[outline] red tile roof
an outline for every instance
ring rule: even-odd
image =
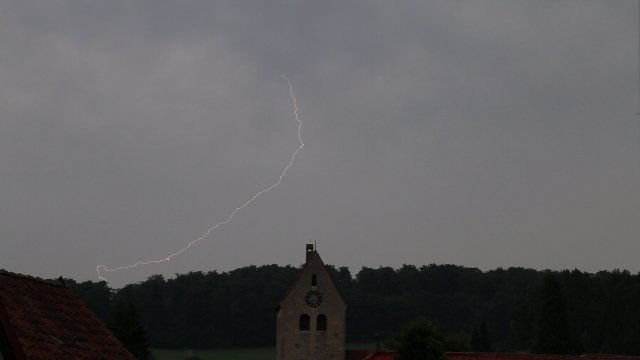
[[[391,351],[381,351],[370,354],[362,360],[393,360],[395,352]]]
[[[40,279],[12,273],[0,269],[0,336],[5,334],[17,359],[50,360],[56,359],[99,360],[136,360],[103,324],[97,319],[93,313],[60,282]]]
[[[448,360],[640,360],[640,356],[611,355],[607,354],[583,354],[579,356],[548,355],[530,354],[487,353],[466,352],[445,352],[445,358]],[[346,360],[393,360],[395,352],[386,350],[371,353],[367,351],[363,351],[347,350],[346,355]]]
[[[345,360],[362,360],[367,356],[371,353],[369,352],[371,351],[365,350],[347,349],[345,352]]]
[[[445,356],[447,360],[640,360],[640,356],[609,355],[607,354],[586,354],[573,356],[563,355],[552,355],[530,354],[513,354],[491,353],[456,352],[446,352]]]

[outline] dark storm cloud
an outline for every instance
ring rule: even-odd
[[[165,266],[151,266],[113,276],[116,283],[140,280],[149,274],[232,268],[254,263],[300,263],[304,241],[317,240],[326,262],[355,267],[449,262],[484,268],[510,265],[594,270],[619,267],[639,271],[633,255],[639,251],[640,126],[637,117],[637,11],[635,2],[563,1],[294,2],[116,1],[97,3],[74,1],[9,2],[0,3],[0,221],[2,232],[0,267],[37,275],[91,278],[96,264],[125,265],[137,260],[164,257],[224,218],[256,192],[274,183],[296,145],[295,123],[283,73],[292,78],[301,109],[306,147],[280,187],[240,213],[235,221]]]

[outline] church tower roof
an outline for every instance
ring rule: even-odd
[[[345,360],[345,314],[347,306],[344,300],[341,296],[314,245],[307,243],[305,255],[306,260],[298,276],[280,303],[277,310],[277,333],[276,360]]]
[[[301,283],[304,278],[309,277],[309,274],[317,276],[321,272],[324,276],[324,287],[336,295],[344,306],[347,307],[346,303],[340,294],[328,271],[326,270],[325,265],[318,252],[315,244],[306,244],[305,258],[305,262],[301,270],[282,300],[280,302],[278,308],[279,309],[283,302],[292,296],[292,293],[296,291],[297,286]],[[308,287],[303,285],[304,289]]]

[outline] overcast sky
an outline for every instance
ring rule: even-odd
[[[298,144],[292,104],[284,74],[291,79],[298,102],[305,146],[279,187],[263,195],[203,241],[165,264],[144,266],[107,275],[115,286],[143,280],[150,275],[231,269],[252,264],[302,264],[305,242],[316,241],[325,263],[349,266],[354,274],[363,266],[450,263],[486,269],[514,266],[593,271],[618,268],[640,272],[640,128],[638,84],[638,1],[512,1],[199,1],[0,1],[0,268],[38,276],[96,280],[96,265],[120,266],[164,257],[196,238],[264,188],[274,184]]]

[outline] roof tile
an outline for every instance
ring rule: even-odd
[[[45,280],[0,270],[0,309],[4,314],[0,319],[2,327],[8,334],[15,352],[21,352],[25,358],[36,360],[65,359],[92,360],[134,360],[134,358],[103,324],[96,318],[94,314],[59,281]]]

